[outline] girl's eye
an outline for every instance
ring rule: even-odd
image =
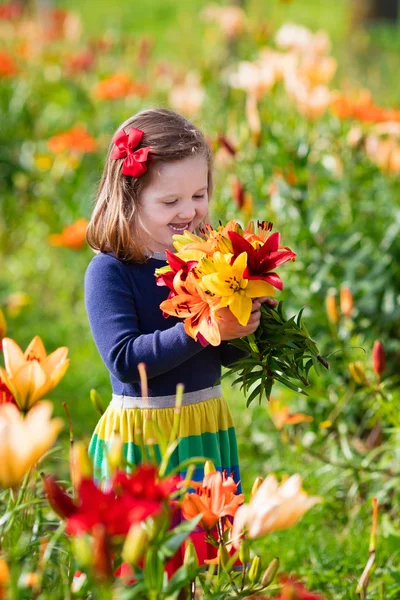
[[[171,202],[164,202],[165,205],[170,206],[168,205],[173,205],[177,203],[177,200],[175,200]]]
[[[204,194],[202,195],[195,195],[194,198],[199,199],[204,198]]]

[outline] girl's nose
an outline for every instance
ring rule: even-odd
[[[181,209],[180,213],[178,214],[178,218],[183,220],[182,221],[182,222],[191,221],[194,217],[196,214],[196,209],[193,203],[190,203]]]

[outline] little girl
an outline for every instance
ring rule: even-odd
[[[167,437],[172,428],[177,383],[185,384],[179,434],[179,444],[170,463],[170,468],[191,457],[201,456],[211,460],[218,470],[232,474],[236,482],[240,481],[236,435],[230,412],[219,385],[214,385],[221,374],[221,365],[228,365],[243,355],[227,341],[254,333],[259,323],[261,299],[254,301],[249,325],[241,326],[226,307],[220,311],[219,327],[222,341],[220,347],[204,347],[186,334],[181,320],[172,317],[165,319],[158,305],[168,297],[169,288],[156,286],[154,271],[166,264],[165,249],[173,250],[173,234],[181,234],[186,230],[197,233],[207,219],[213,184],[213,165],[211,152],[201,132],[183,117],[167,109],[150,109],[136,114],[120,126],[111,143],[87,235],[88,243],[98,252],[89,265],[85,277],[86,306],[94,339],[102,358],[110,373],[113,393],[111,402],[95,429],[89,451],[94,462],[96,479],[107,478],[106,448],[116,430],[121,435],[126,459],[135,465],[141,461],[141,438],[146,432],[146,422],[151,417]],[[148,380],[148,398],[142,400],[138,366],[145,363]],[[196,468],[193,479],[199,481],[203,478],[203,466]],[[160,449],[154,445],[153,449],[160,461]]]

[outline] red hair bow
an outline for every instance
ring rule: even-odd
[[[131,128],[128,135],[124,130],[119,131],[113,138],[113,141],[115,145],[111,155],[111,159],[118,159],[125,158],[122,169],[123,174],[135,177],[139,177],[147,171],[147,167],[146,163],[150,147],[146,147],[134,150],[140,143],[143,137],[144,133],[143,131],[135,128]]]

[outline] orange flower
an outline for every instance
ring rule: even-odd
[[[292,425],[297,424],[303,422],[312,422],[314,417],[300,413],[290,414],[289,409],[286,405],[283,405],[281,401],[271,398],[269,405],[269,411],[272,419],[274,423],[278,430],[282,430],[285,425]]]
[[[79,153],[92,153],[96,151],[98,146],[96,141],[88,132],[84,126],[76,125],[71,129],[52,137],[48,141],[48,146],[51,152],[58,154],[68,151]]]
[[[243,504],[238,510],[234,519],[232,535],[234,547],[239,546],[243,530],[246,529],[248,539],[255,539],[266,535],[272,532],[286,529],[292,526],[313,506],[321,501],[320,497],[309,496],[302,488],[302,480],[299,474],[295,474],[279,485],[275,475],[270,475],[265,479],[252,498],[249,504]]]
[[[184,326],[186,333],[196,341],[200,335],[200,341],[203,339],[207,340],[211,345],[217,346],[221,343],[220,334],[215,315],[215,311],[219,305],[221,299],[214,300],[212,295],[208,295],[201,290],[193,273],[189,273],[185,281],[181,280],[182,271],[179,271],[174,278],[173,285],[177,295],[164,301],[160,305],[161,310],[170,315],[179,317],[185,319]]]
[[[340,289],[340,305],[342,314],[346,317],[351,317],[353,310],[354,305],[353,298],[350,288],[347,286],[342,286]]]
[[[206,475],[201,483],[191,481],[189,485],[197,490],[197,492],[186,494],[181,506],[183,514],[186,519],[191,519],[202,513],[203,517],[199,523],[200,526],[207,530],[212,529],[219,519],[225,516],[234,516],[239,507],[243,502],[244,498],[243,494],[236,494],[237,486],[232,477],[227,477],[219,472],[214,472]]]
[[[340,318],[339,312],[336,300],[336,294],[334,290],[330,290],[326,297],[326,309],[329,321],[334,324],[336,324],[339,322]]]
[[[60,246],[76,250],[83,248],[86,243],[86,233],[88,221],[84,219],[78,219],[76,222],[64,228],[61,234],[53,234],[49,236],[49,241],[52,246]]]
[[[138,82],[134,82],[126,73],[118,72],[108,78],[99,82],[94,89],[94,94],[96,98],[105,100],[122,98],[131,95],[136,95],[140,97],[144,97],[148,95],[149,91],[148,87],[146,84]]]
[[[18,72],[18,68],[16,64],[10,55],[6,51],[2,50],[0,52],[0,77],[4,76],[5,77],[15,76]]]
[[[400,110],[382,108],[373,104],[371,93],[367,90],[362,90],[356,95],[351,97],[340,94],[336,95],[331,104],[332,112],[337,115],[340,119],[353,118],[365,122],[373,123],[388,122],[400,122]]]

